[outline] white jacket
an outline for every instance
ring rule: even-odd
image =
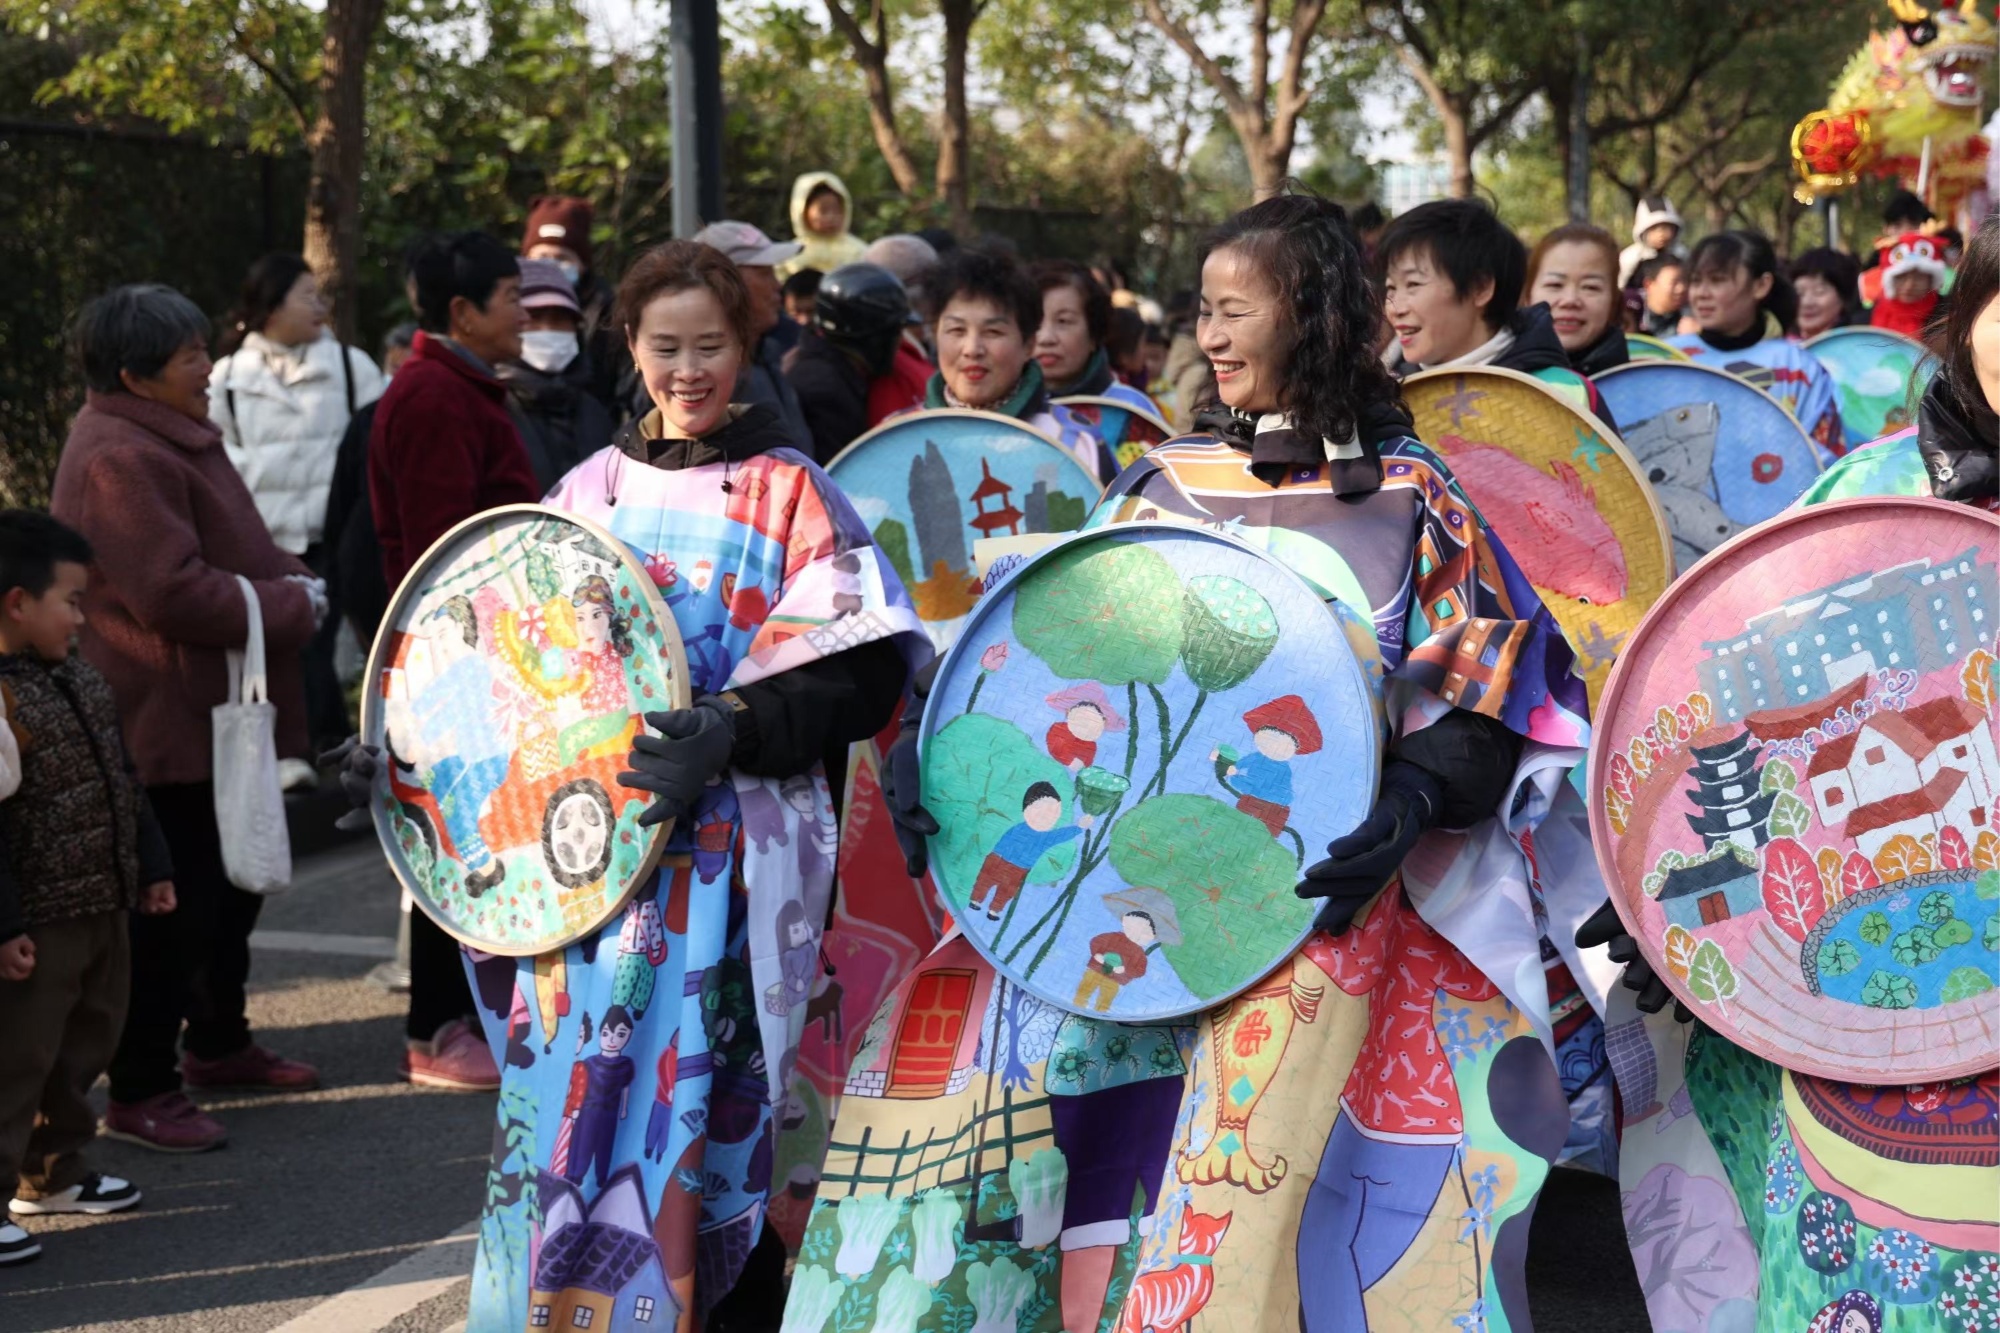
[[[285,347],[252,331],[239,349],[216,364],[209,386],[210,417],[221,429],[227,454],[243,478],[276,544],[290,553],[299,554],[320,539],[339,443],[350,419],[346,383],[340,360],[343,349],[330,332],[304,348]],[[356,411],[380,397],[387,382],[367,354],[350,347],[345,349]]]

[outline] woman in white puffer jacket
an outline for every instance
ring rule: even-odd
[[[341,345],[326,326],[326,309],[314,274],[297,254],[271,254],[257,261],[249,271],[224,356],[216,364],[209,384],[210,418],[221,428],[226,451],[247,485],[278,547],[307,557],[320,540],[339,442],[353,413],[381,396],[387,381],[364,351]]]
[[[324,579],[326,568],[321,542],[339,444],[353,415],[381,396],[387,380],[366,353],[340,343],[326,325],[327,310],[315,276],[301,256],[276,252],[255,262],[247,274],[238,307],[209,383],[210,418],[221,428],[226,453],[242,477],[277,547],[301,557]],[[309,733],[317,752],[347,735],[352,725],[333,661],[341,620],[338,607],[302,654]],[[301,761],[285,760],[280,769],[286,788],[311,783],[314,771]]]

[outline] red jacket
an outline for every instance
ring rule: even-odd
[[[274,544],[246,486],[226,455],[217,426],[130,394],[92,392],[73,424],[58,465],[50,507],[52,515],[83,533],[96,555],[81,636],[82,655],[110,682],[129,752],[143,784],[196,784],[212,777],[211,711],[227,694],[226,649],[241,649],[247,638],[246,607],[234,575],[248,577],[258,594],[265,627],[270,698],[277,707],[277,746],[282,757],[307,754],[300,652],[314,633],[311,596],[286,576],[309,574],[306,565]]]
[[[418,331],[410,354],[377,404],[368,447],[368,488],[380,543],[383,575],[394,590],[412,565],[449,529],[474,514],[503,505],[537,501],[540,496],[528,455],[506,407],[506,388],[499,380],[482,373],[441,338]]]
[[[913,346],[907,335],[899,342],[891,368],[886,374],[872,381],[868,395],[868,424],[872,429],[893,414],[924,406],[927,384],[934,370],[929,360]]]

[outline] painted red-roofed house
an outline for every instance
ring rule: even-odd
[[[1963,698],[1943,697],[1904,711],[1885,711],[1872,716],[1858,732],[1819,748],[1808,767],[1807,778],[1818,816],[1830,831],[1845,824],[1845,833],[1869,857],[1899,832],[1920,836],[1953,824],[1970,837],[1984,828],[1996,788],[2000,788],[2000,762],[1992,730],[1982,710]]]

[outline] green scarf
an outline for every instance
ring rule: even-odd
[[[1100,346],[1093,353],[1083,370],[1067,385],[1059,386],[1052,384],[1048,386],[1051,397],[1065,397],[1079,395],[1105,396],[1115,381],[1109,365],[1107,352]]]
[[[1043,386],[1042,370],[1038,362],[1030,360],[1024,373],[1005,399],[985,409],[1014,419],[1025,419],[1029,406],[1042,396]],[[963,408],[967,405],[952,398],[946,389],[942,372],[934,372],[927,384],[925,398],[926,409]]]

